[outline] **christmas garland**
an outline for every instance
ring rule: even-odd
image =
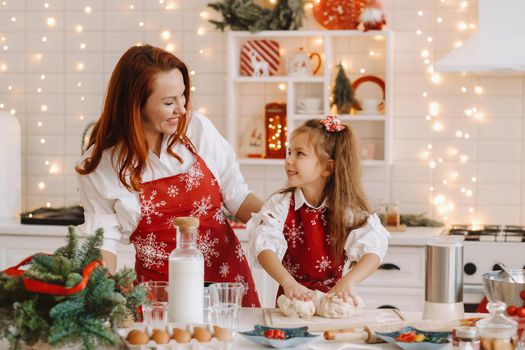
[[[279,0],[274,9],[264,8],[255,3],[254,0],[227,0],[220,2],[210,3],[207,5],[223,15],[223,21],[213,20],[208,20],[222,31],[229,26],[233,30],[256,32],[266,30],[298,30],[302,25],[302,21],[305,16],[303,0]]]
[[[136,277],[134,271],[126,267],[114,275],[110,274],[106,268],[96,262],[101,259],[100,247],[103,239],[103,230],[99,229],[83,243],[79,250],[76,227],[70,226],[66,245],[56,250],[53,255],[35,254],[30,261],[30,267],[20,274],[6,274],[7,270],[0,273],[0,339],[4,338],[9,341],[11,349],[20,349],[23,341],[26,345],[33,345],[40,341],[55,346],[71,343],[80,343],[83,349],[97,349],[99,345],[114,346],[117,341],[116,327],[120,327],[146,298],[146,290],[140,286],[132,287]],[[92,270],[83,289],[76,293],[64,295],[40,292],[31,292],[27,285],[28,281],[43,285],[52,285],[59,289],[68,289],[78,286],[85,278],[86,270]]]

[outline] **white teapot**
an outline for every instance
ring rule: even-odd
[[[287,71],[288,75],[293,76],[304,76],[315,75],[319,70],[321,66],[321,58],[318,53],[314,52],[309,55],[303,51],[303,48],[301,47],[299,52],[295,53],[289,58],[287,66]],[[316,68],[313,68],[311,60],[314,56],[317,60]]]

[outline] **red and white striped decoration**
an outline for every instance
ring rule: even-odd
[[[250,40],[244,43],[241,49],[240,70],[241,75],[253,76],[253,69],[251,61],[251,52],[255,52],[255,59],[260,62],[264,61],[268,62],[269,70],[269,75],[276,75],[280,64],[279,45],[278,41],[263,39],[257,39],[253,40]]]

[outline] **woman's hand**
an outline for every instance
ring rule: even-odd
[[[339,297],[341,299],[345,302],[347,302],[352,301],[354,305],[357,305],[357,301],[353,293],[352,292],[352,285],[348,283],[344,283],[344,281],[340,280],[326,295],[327,298],[330,299],[335,296]]]
[[[282,284],[283,289],[286,296],[290,298],[293,298],[304,301],[311,301],[314,295],[314,292],[306,287],[297,282],[295,279],[291,278],[291,279]]]

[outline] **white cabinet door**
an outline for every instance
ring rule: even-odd
[[[382,287],[367,287],[359,286],[355,288],[356,293],[366,302],[366,308],[385,308],[392,307],[404,311],[420,311],[423,309],[424,299],[424,288],[389,288],[384,286]]]

